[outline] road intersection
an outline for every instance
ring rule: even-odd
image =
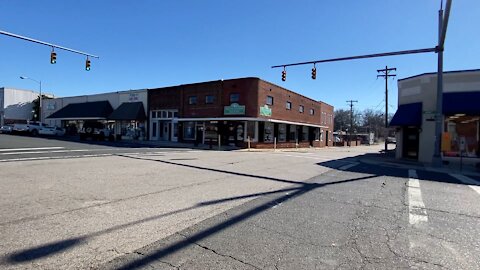
[[[371,162],[364,159],[378,152],[381,146],[274,151],[218,151],[88,144],[14,136],[0,136],[0,142],[8,140],[9,144],[0,144],[0,264],[3,269],[154,269],[388,269],[396,268],[423,269],[480,269],[478,237],[480,233],[479,180],[477,176],[438,172]]]

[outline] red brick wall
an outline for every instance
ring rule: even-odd
[[[259,90],[258,101],[259,107],[264,106],[266,104],[267,96],[272,96],[274,100],[273,106],[268,105],[272,110],[272,117],[258,116],[261,117],[296,122],[300,122],[318,125],[320,124],[320,118],[321,104],[316,101],[278,86],[264,81],[259,80]],[[292,108],[287,111],[286,104],[287,100],[292,103]],[[299,106],[304,105],[304,113],[299,112]],[[314,114],[310,116],[310,109],[314,109]],[[259,108],[258,109],[259,114]]]

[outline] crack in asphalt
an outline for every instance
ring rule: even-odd
[[[262,270],[262,268],[260,268],[254,265],[237,258],[234,257],[230,255],[223,254],[213,249],[206,246],[200,244],[196,242],[192,241],[189,240],[188,236],[185,235],[181,233],[176,233],[179,235],[185,238],[188,242],[211,252],[222,257],[229,258],[241,263],[245,265],[247,265],[256,269]]]
[[[467,217],[469,218],[480,219],[480,216],[472,215],[464,213],[459,213],[451,212],[446,210],[442,210],[433,208],[429,208],[425,207],[424,209],[429,211],[432,212],[436,212],[448,214],[453,215]]]
[[[443,269],[451,269],[441,264],[437,263],[430,262],[426,260],[415,259],[414,262],[416,263],[420,263],[432,265],[439,267]]]

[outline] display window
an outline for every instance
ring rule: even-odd
[[[274,124],[270,122],[265,122],[264,133],[264,142],[273,142],[274,138]]]
[[[278,127],[278,141],[281,142],[286,142],[287,138],[287,131],[286,124],[279,124]]]
[[[455,114],[457,115],[446,116],[445,119],[444,131],[442,135],[442,150],[443,156],[453,156],[472,157],[476,158],[480,157],[479,139],[480,135],[480,116],[470,116],[462,114]]]
[[[188,140],[194,140],[195,138],[195,122],[185,122],[184,124],[183,131],[184,131],[183,135],[183,139]]]

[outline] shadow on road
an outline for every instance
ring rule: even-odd
[[[398,160],[389,155],[385,155],[382,153],[377,154],[373,153],[367,153],[369,154],[360,155],[353,158],[346,158],[330,161],[317,163],[318,165],[335,169],[339,167],[339,164],[350,164],[354,162],[359,162],[360,164],[356,166],[349,167],[344,170],[349,172],[371,174],[379,176],[399,177],[403,178],[408,177],[408,170],[415,170],[420,180],[432,181],[445,183],[460,184],[464,185],[466,184],[451,176],[445,171],[426,170],[423,164],[410,160]],[[467,183],[470,185],[480,185],[480,181],[479,183]]]

